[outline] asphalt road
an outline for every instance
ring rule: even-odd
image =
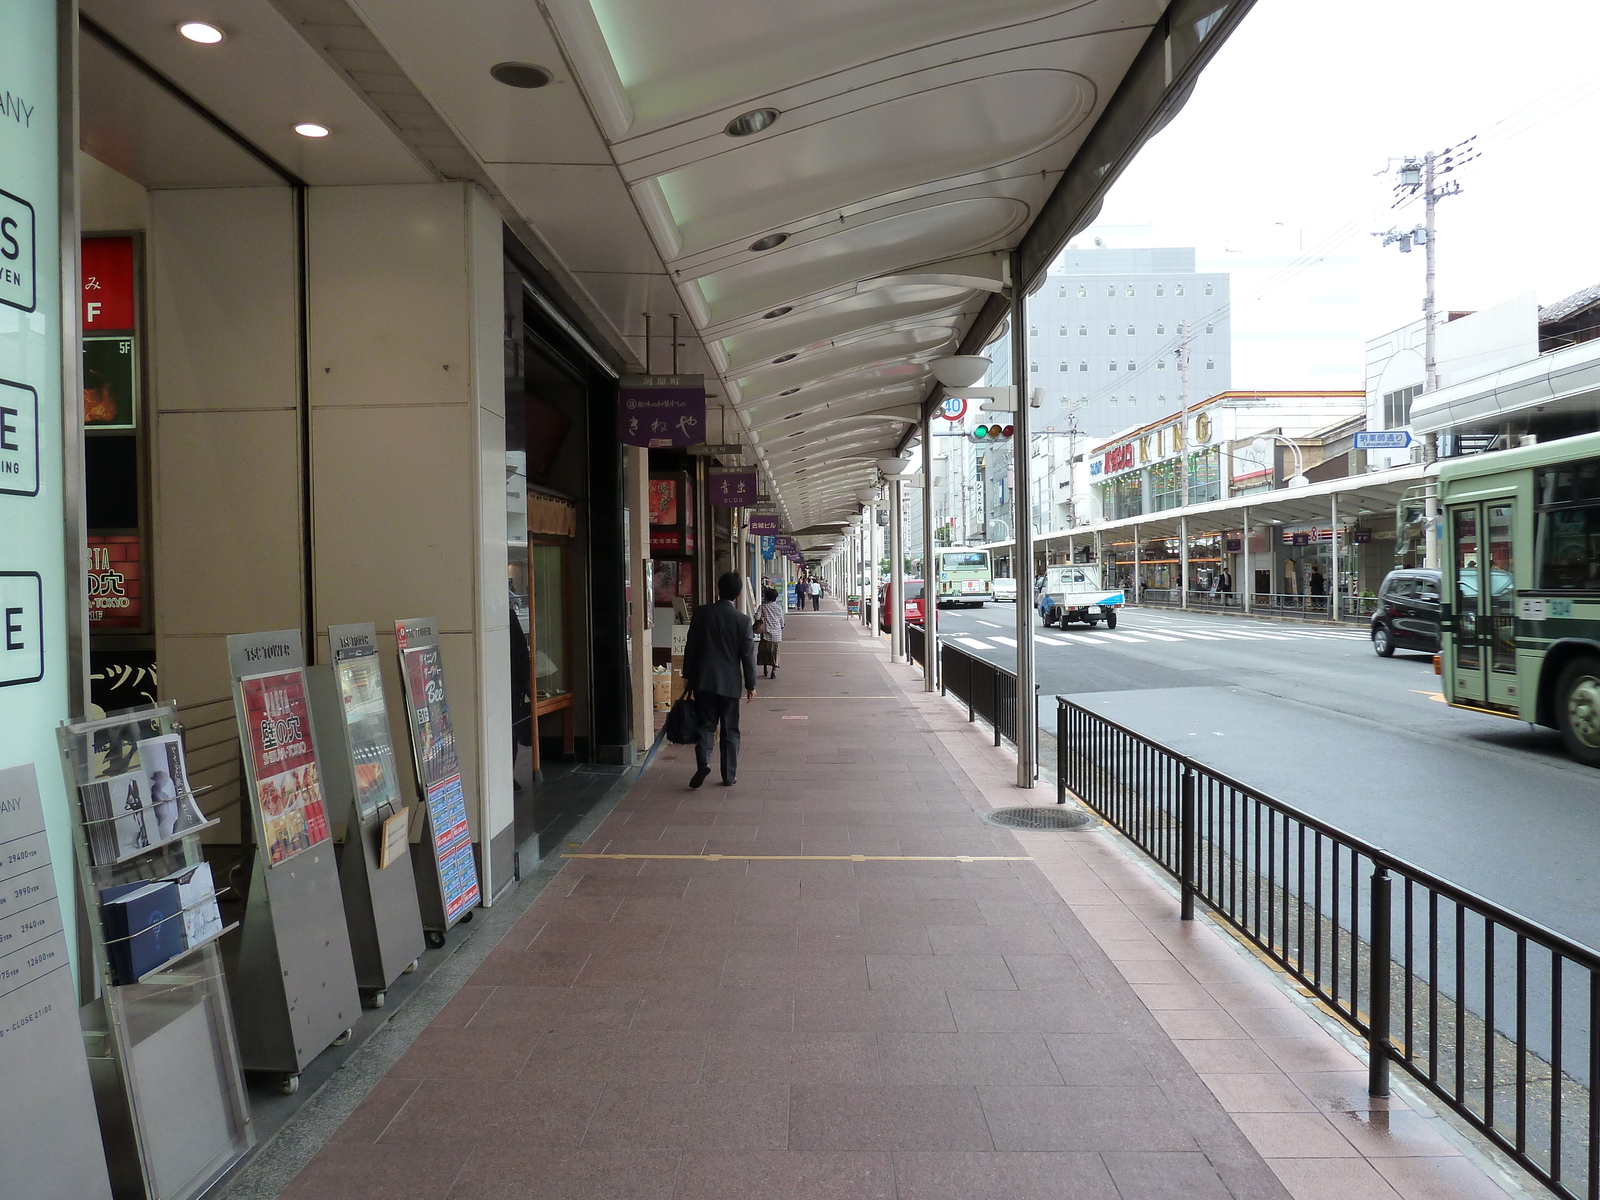
[[[1400,652],[1387,661],[1373,654],[1366,630],[1126,608],[1115,632],[1079,626],[1045,630],[1034,617],[1042,726],[1053,730],[1058,693],[1584,943],[1600,948],[1600,773],[1566,759],[1555,732],[1444,705],[1429,656]],[[1015,609],[1006,603],[940,613],[940,635],[990,661],[1014,667]]]

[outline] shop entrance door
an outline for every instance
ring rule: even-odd
[[[1449,517],[1454,570],[1452,655],[1454,701],[1509,711],[1516,710],[1516,603],[1512,538],[1514,506],[1511,500],[1492,500],[1450,508]]]

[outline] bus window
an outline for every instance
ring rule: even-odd
[[[1535,552],[1536,576],[1540,590],[1592,592],[1600,591],[1600,502],[1545,511],[1538,513]]]
[[[988,565],[987,552],[981,551],[974,552],[953,552],[945,553],[942,557],[943,564],[946,568],[961,567],[979,567]]]

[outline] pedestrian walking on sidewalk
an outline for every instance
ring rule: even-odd
[[[1326,593],[1326,582],[1320,570],[1320,565],[1313,565],[1312,572],[1309,582],[1309,591],[1312,598],[1312,608],[1320,611],[1324,606],[1323,598]]]
[[[759,638],[757,649],[757,664],[762,670],[763,677],[774,677],[779,664],[779,653],[783,636],[784,616],[782,606],[777,603],[779,593],[774,589],[768,588],[763,591],[763,602],[755,614],[754,629]]]
[[[809,590],[813,611],[820,611],[820,600],[822,592],[822,585],[818,580],[814,579],[809,583]]]
[[[739,695],[742,690],[747,702],[755,699],[755,648],[751,621],[735,607],[745,584],[737,572],[726,572],[717,579],[718,602],[697,607],[691,621],[684,654],[682,672],[686,687],[692,691],[700,723],[700,736],[696,746],[696,770],[690,781],[690,788],[700,788],[709,772],[713,743],[720,731],[720,765],[723,786],[732,786],[736,781],[740,740],[739,721]]]

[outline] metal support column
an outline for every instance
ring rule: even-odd
[[[866,611],[864,623],[870,633],[877,634],[877,506],[870,503],[865,510],[867,521],[865,533],[866,569],[866,581],[863,591],[863,605]]]
[[[904,614],[905,606],[903,514],[903,484],[899,478],[892,478],[888,485],[890,512],[889,535],[890,579],[889,606],[890,663],[899,663],[905,660],[905,631]]]
[[[1138,525],[1133,525],[1132,530],[1134,549],[1134,571],[1131,590],[1133,594],[1131,598],[1125,596],[1125,602],[1139,603],[1142,598],[1142,571],[1140,535]]]
[[[1187,609],[1189,585],[1189,543],[1188,520],[1186,515],[1179,517],[1179,529],[1180,551],[1179,561],[1180,571],[1180,608]]]
[[[1337,494],[1331,494],[1330,499],[1331,533],[1331,566],[1330,570],[1328,612],[1333,621],[1339,621],[1340,567],[1340,555],[1341,545],[1339,529],[1339,512]]]
[[[1011,256],[1011,369],[1016,405],[1013,443],[1013,529],[1016,560],[1012,572],[1020,591],[1015,605],[1017,649],[1015,739],[1018,757],[1017,782],[1019,788],[1030,789],[1034,786],[1037,728],[1033,629],[1034,611],[1030,600],[1034,568],[1031,472],[1031,453],[1027,329],[1025,317],[1026,283],[1021,273],[1021,255],[1014,251]]]
[[[1242,578],[1235,583],[1239,586],[1243,611],[1247,614],[1251,611],[1254,585],[1250,542],[1251,536],[1250,509],[1246,505],[1242,510]]]
[[[934,459],[932,437],[933,416],[931,406],[923,415],[921,429],[923,453],[922,529],[923,563],[924,661],[925,691],[932,692],[937,689],[940,663],[938,632],[937,577],[937,549],[934,538],[933,515],[933,481]]]

